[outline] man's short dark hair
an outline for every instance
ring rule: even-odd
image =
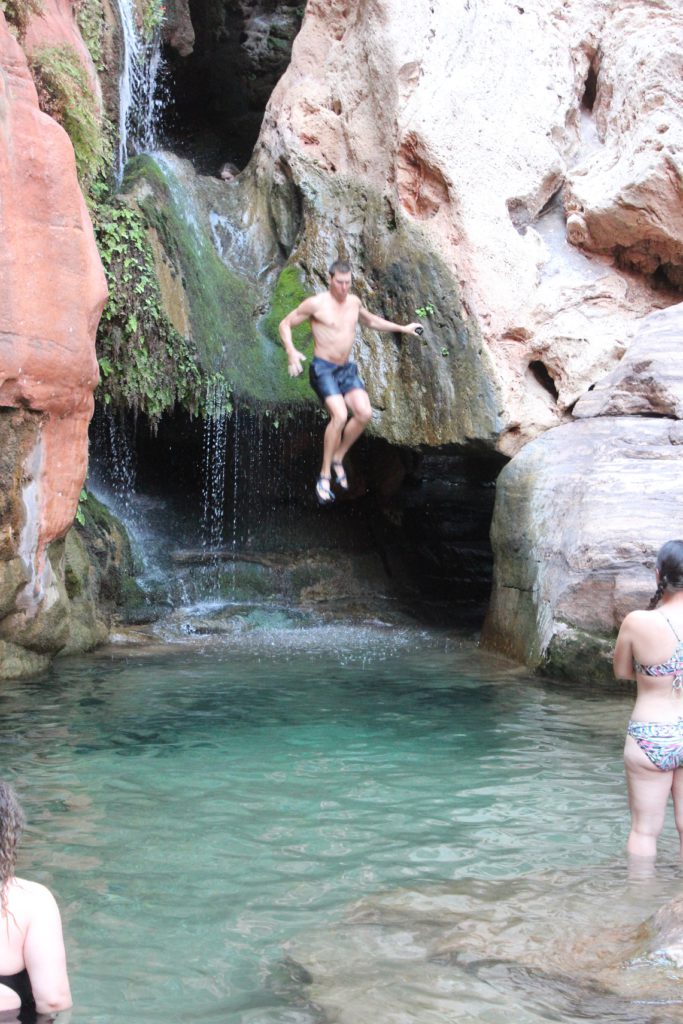
[[[345,260],[337,259],[329,266],[329,273],[330,277],[334,276],[337,272],[342,274],[351,273],[351,266],[349,262]]]

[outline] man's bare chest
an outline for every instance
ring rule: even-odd
[[[317,311],[313,321],[327,332],[345,334],[354,331],[358,320],[358,303],[348,304],[338,308],[326,306]]]

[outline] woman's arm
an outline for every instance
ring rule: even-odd
[[[72,1004],[72,1000],[67,971],[66,958],[60,914],[55,899],[46,887],[33,883],[30,921],[24,942],[24,959],[31,983],[37,1011],[42,1014],[68,1009]]]
[[[620,679],[635,679],[633,664],[632,627],[632,612],[623,621],[616,642],[613,658],[613,667],[615,678]]]

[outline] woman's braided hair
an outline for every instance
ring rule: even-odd
[[[683,540],[673,540],[664,544],[658,552],[656,566],[659,573],[659,579],[657,588],[650,602],[649,609],[655,609],[666,590],[683,590]]]
[[[0,904],[3,914],[7,912],[7,884],[14,874],[18,844],[22,834],[25,822],[24,815],[13,788],[7,783],[0,779]]]

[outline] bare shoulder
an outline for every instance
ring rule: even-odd
[[[621,631],[632,637],[637,637],[645,635],[651,631],[652,627],[660,624],[661,618],[655,611],[645,610],[638,609],[631,612],[625,617],[622,623]]]
[[[56,906],[56,901],[51,891],[43,884],[33,881],[15,877],[12,891],[20,898],[31,904],[34,908],[43,908]]]
[[[622,627],[635,628],[647,621],[646,617],[650,617],[651,613],[638,609],[639,610],[634,610],[628,613],[623,620]]]
[[[301,305],[305,305],[315,313],[323,308],[329,301],[329,292],[323,291],[309,297]]]
[[[320,296],[318,294],[308,297],[301,302],[297,308],[296,306],[297,311],[305,312],[307,315],[311,315],[318,306]]]

